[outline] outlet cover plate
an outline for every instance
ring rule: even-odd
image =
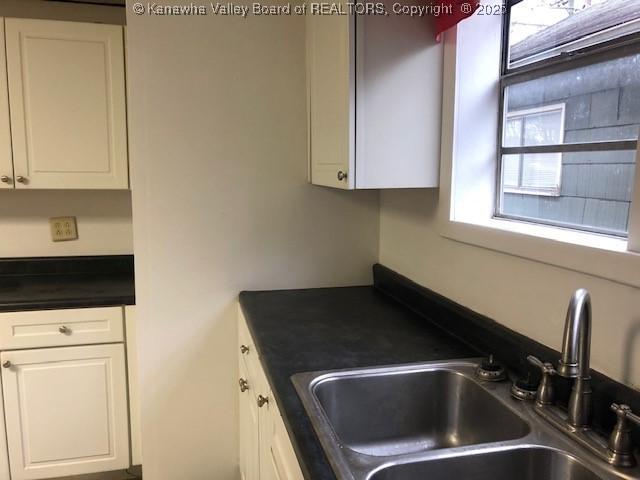
[[[78,236],[76,217],[71,216],[69,217],[53,217],[49,219],[50,223],[52,240],[55,242],[77,240]]]

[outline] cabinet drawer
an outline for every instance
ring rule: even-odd
[[[261,369],[257,352],[254,343],[247,326],[246,321],[241,311],[240,310],[238,332],[238,352],[247,370],[248,380],[254,384],[258,376],[257,372]]]
[[[100,308],[74,309],[39,311],[15,312],[0,314],[0,350],[31,348],[76,345],[119,342],[123,342],[123,315],[121,306]]]

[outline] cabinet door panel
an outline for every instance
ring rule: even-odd
[[[2,369],[7,435],[12,480],[35,479],[121,469],[129,467],[129,449],[124,348],[121,344],[1,352],[1,363],[10,362],[11,366]]]
[[[309,108],[309,147],[311,180],[314,184],[346,189],[354,187],[353,165],[355,153],[354,147],[355,118],[354,73],[355,64],[353,19],[351,15],[307,15],[307,56]],[[347,178],[342,180],[337,179],[339,170],[347,174]]]
[[[274,460],[274,464],[281,480],[304,480],[303,476],[292,446],[285,426],[278,410],[278,408],[272,412],[274,425],[273,436],[270,447],[272,456]]]
[[[6,45],[15,174],[26,179],[24,183],[16,183],[16,188],[102,188],[123,189],[128,187],[126,135],[123,34],[121,26],[13,18],[6,20]]]
[[[259,475],[260,480],[282,480],[279,473],[271,447],[274,431],[273,412],[277,410],[275,403],[268,386],[264,373],[261,370],[258,381],[259,394],[268,398],[269,402],[258,409],[259,421]]]
[[[136,309],[135,305],[125,306],[126,343],[128,374],[129,398],[130,424],[131,450],[131,463],[134,465],[142,465],[141,427],[141,416],[139,392],[139,381],[137,349]]]
[[[4,18],[0,18],[0,175],[5,181],[0,181],[0,189],[14,189],[12,151],[9,118],[9,113],[8,94],[5,49]]]
[[[242,480],[259,480],[259,419],[258,408],[256,402],[255,387],[251,382],[248,384],[249,390],[239,393],[240,439],[240,472]],[[244,361],[241,357],[239,360],[239,374],[241,378],[246,380],[248,377]]]

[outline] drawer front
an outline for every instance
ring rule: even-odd
[[[0,314],[0,350],[76,345],[122,342],[124,338],[123,331],[123,316],[122,307],[107,307],[103,308],[72,309],[41,311],[14,312]]]
[[[258,377],[257,373],[260,368],[259,358],[252,338],[250,334],[244,317],[241,311],[240,311],[238,331],[238,353],[247,370],[248,380],[254,383]]]

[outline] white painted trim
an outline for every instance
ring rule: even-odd
[[[471,216],[456,214],[452,200],[456,194],[456,188],[453,182],[456,161],[462,152],[470,152],[468,148],[460,148],[459,139],[464,137],[467,142],[473,142],[473,130],[469,128],[469,117],[462,123],[461,116],[463,106],[459,100],[468,84],[463,80],[466,68],[474,68],[458,60],[463,48],[458,49],[458,42],[471,41],[469,34],[473,29],[482,34],[482,51],[470,45],[466,48],[478,54],[484,51],[488,56],[498,48],[490,43],[490,39],[501,38],[495,32],[491,32],[486,18],[472,17],[465,22],[447,32],[444,37],[444,64],[441,169],[438,221],[441,235],[453,240],[614,281],[622,284],[640,287],[640,254],[628,250],[632,247],[640,251],[640,240],[629,241],[601,235],[541,225],[492,218],[485,205],[478,205]],[[634,192],[635,210],[630,221],[629,239],[640,239],[640,186]],[[475,187],[479,192],[490,192],[495,188],[495,184]],[[640,167],[636,171],[636,185],[640,185]],[[486,181],[483,175],[476,175],[479,183]],[[486,105],[476,102],[475,108],[483,109]],[[474,166],[483,166],[474,159]],[[483,22],[481,28],[473,22]],[[467,76],[473,73],[466,71]]]
[[[550,197],[556,197],[560,196],[560,186],[556,189],[552,189],[546,190],[531,188],[531,189],[511,187],[504,187],[504,193],[509,193],[526,195],[530,195]]]
[[[538,107],[528,108],[510,111],[507,111],[506,114],[507,120],[511,117],[530,116],[530,115],[541,114],[557,111],[561,111],[562,117],[562,125],[564,125],[565,102],[561,102],[563,103],[558,103],[540,106]],[[564,129],[561,129],[561,139],[560,144],[563,140]]]
[[[638,151],[636,157],[636,162],[634,188],[630,210],[628,241],[628,250],[631,251],[640,253],[640,140],[638,143]]]

